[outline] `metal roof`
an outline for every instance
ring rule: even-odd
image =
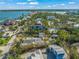
[[[58,55],[61,54],[65,54],[65,52],[63,48],[59,46],[55,45],[51,45],[50,48],[52,48],[53,52]]]

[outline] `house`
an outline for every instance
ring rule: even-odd
[[[35,44],[42,45],[44,45],[44,41],[40,38],[34,37],[28,37],[24,40],[23,41],[21,45],[23,46]]]
[[[34,30],[39,31],[43,31],[48,29],[44,26],[42,25],[32,25],[34,26],[30,26],[30,30],[32,31],[36,31]]]
[[[50,26],[54,24],[54,22],[48,21],[48,25]]]
[[[75,24],[76,22],[71,21],[67,21],[67,24]]]
[[[45,33],[39,33],[39,37],[41,38],[45,37]]]
[[[49,59],[53,59],[51,58],[56,59],[63,59],[67,58],[67,56],[65,50],[61,47],[57,45],[50,45],[48,49],[47,50],[47,58]]]
[[[52,20],[50,19],[55,19],[55,16],[47,16],[48,21],[49,19]]]
[[[7,22],[7,20],[2,24],[6,26],[17,24],[16,23],[16,21],[14,20],[8,20]]]
[[[9,36],[9,34],[7,33],[5,33],[1,36],[4,38],[8,38]]]
[[[7,30],[3,29],[0,29],[0,32],[5,32]]]
[[[39,19],[38,21],[36,21],[37,26],[38,25],[42,25],[42,23]]]
[[[57,28],[48,28],[48,30],[50,33],[54,32],[52,33],[57,33],[59,29]]]
[[[42,51],[41,50],[37,50],[35,51],[30,55],[28,59],[44,59],[43,54],[42,56]]]
[[[26,18],[29,19],[32,17],[28,15]]]
[[[2,36],[4,38],[11,37],[13,34],[14,33],[10,31],[6,31]]]
[[[58,36],[58,35],[54,33],[54,34],[51,35],[51,38],[57,38]]]
[[[79,26],[79,24],[74,24],[74,27],[78,28]]]
[[[60,14],[63,15],[67,13],[64,11],[59,12],[61,11],[59,11],[54,12],[57,14]]]
[[[42,19],[43,18],[38,18],[34,21],[41,21]]]

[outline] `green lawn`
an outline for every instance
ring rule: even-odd
[[[8,38],[0,38],[0,45],[6,45],[10,39],[10,37]]]

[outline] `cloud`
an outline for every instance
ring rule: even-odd
[[[31,0],[26,0],[29,1],[33,1]]]
[[[51,8],[53,6],[49,5],[48,4],[48,8]]]
[[[35,6],[28,6],[31,8],[35,8]]]
[[[59,4],[63,6],[66,4],[62,3],[63,4]]]
[[[26,2],[18,2],[15,4],[19,4],[24,5],[28,3]]]
[[[5,4],[5,2],[0,2],[0,4]]]
[[[55,5],[51,5],[54,7],[56,7],[56,4],[53,4]]]
[[[75,2],[69,2],[69,4],[75,4]]]
[[[36,2],[29,2],[29,4],[34,5],[38,5],[40,3]]]
[[[35,1],[37,0],[27,0],[28,2]]]

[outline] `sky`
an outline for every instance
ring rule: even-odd
[[[0,0],[0,10],[11,9],[79,9],[79,0]]]

